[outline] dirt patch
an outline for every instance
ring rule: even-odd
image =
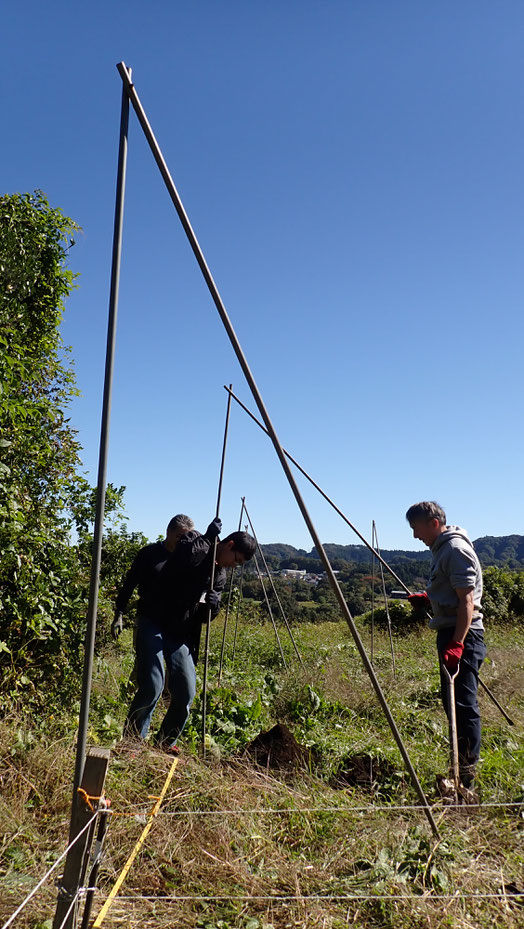
[[[336,789],[342,789],[348,786],[374,790],[384,781],[392,776],[395,770],[394,766],[385,759],[376,758],[368,754],[358,754],[347,757],[342,763],[338,771],[331,780],[330,785]]]
[[[267,732],[260,733],[246,748],[246,753],[258,764],[267,768],[290,770],[300,768],[309,768],[310,756],[309,750],[299,744],[289,729],[283,724],[277,724]]]

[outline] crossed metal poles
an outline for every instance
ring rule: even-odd
[[[426,816],[434,834],[439,837],[438,829],[429,805],[372,666],[319,536],[304,502],[244,353],[181,200],[164,158],[132,81],[127,66],[121,61],[117,67],[130,102],[133,107],[187,237],[236,356],[271,439],[277,456],[318,553],[342,614],[348,625],[379,702],[385,715],[398,748],[408,770],[414,787],[421,801]]]
[[[379,562],[401,586],[405,593],[409,596],[411,592],[409,588],[382,556],[380,552],[372,546],[334,502],[288,451],[282,449],[283,453],[330,505],[372,553]],[[480,685],[506,720],[509,725],[515,725],[514,721],[501,705],[490,689],[479,676],[478,681]],[[233,398],[237,403],[266,434],[270,435],[268,430],[236,395],[232,393]]]
[[[240,528],[244,512],[249,524],[245,526],[246,531],[250,528],[252,536],[255,540],[257,548],[265,570],[265,575],[268,579],[282,619],[286,628],[298,659],[303,668],[304,664],[294,637],[264,554],[259,542],[245,502],[245,497],[242,497],[239,524]],[[288,668],[270,601],[256,554],[253,559],[257,576],[261,586],[265,603],[275,634],[283,665]],[[220,685],[223,667],[226,635],[231,601],[235,569],[233,568],[231,576],[223,633],[219,669],[218,682]],[[233,654],[235,650],[240,603],[240,598],[237,603]]]
[[[375,603],[374,599],[375,595],[375,549],[380,555],[380,550],[378,541],[378,537],[375,520],[372,520],[372,543],[373,548],[372,557],[372,609],[371,642],[371,661],[373,661],[374,653],[374,611]],[[385,582],[383,567],[380,561],[379,566],[382,592],[384,603],[390,643],[392,662],[393,676],[396,677],[396,670],[391,620]]]

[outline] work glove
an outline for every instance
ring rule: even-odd
[[[111,634],[115,642],[119,637],[123,630],[123,615],[121,611],[116,611],[111,626]]]
[[[205,604],[211,608],[212,616],[216,615],[220,609],[221,597],[220,593],[214,590],[207,590],[205,597]]]
[[[443,663],[450,674],[454,674],[457,669],[464,650],[464,645],[462,642],[450,640],[447,644],[443,654]]]
[[[422,610],[431,610],[431,602],[426,592],[419,592],[408,595],[407,599],[411,606],[417,611]]]
[[[217,517],[208,525],[205,535],[208,540],[212,541],[219,536],[222,528],[222,521]]]

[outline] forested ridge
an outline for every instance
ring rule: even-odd
[[[524,535],[513,534],[505,536],[483,536],[472,541],[482,566],[507,567],[513,569],[524,569]],[[261,545],[264,553],[274,567],[287,568],[293,564],[298,568],[313,571],[319,568],[319,557],[314,546],[309,552],[288,544],[278,542]],[[344,545],[336,543],[324,543],[324,547],[331,561],[341,561],[356,564],[369,564],[371,560],[371,553],[365,545]],[[383,549],[380,554],[392,566],[410,562],[429,562],[431,556],[429,551],[391,550]]]

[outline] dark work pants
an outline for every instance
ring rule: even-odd
[[[479,759],[481,738],[481,727],[480,714],[477,697],[479,670],[487,653],[482,630],[470,629],[464,641],[464,650],[459,667],[459,672],[454,682],[460,773],[466,777],[473,775],[475,766]],[[441,694],[445,712],[449,717],[448,704],[448,690],[442,669],[442,658],[446,645],[453,638],[454,629],[444,629],[437,632],[437,646],[440,662]]]
[[[141,615],[137,621],[136,644],[137,691],[129,709],[124,729],[125,735],[134,735],[145,739],[148,733],[153,713],[164,688],[164,660],[168,671],[169,690],[171,701],[154,741],[173,745],[185,726],[196,690],[196,672],[191,648],[186,642],[166,631],[161,624]]]

